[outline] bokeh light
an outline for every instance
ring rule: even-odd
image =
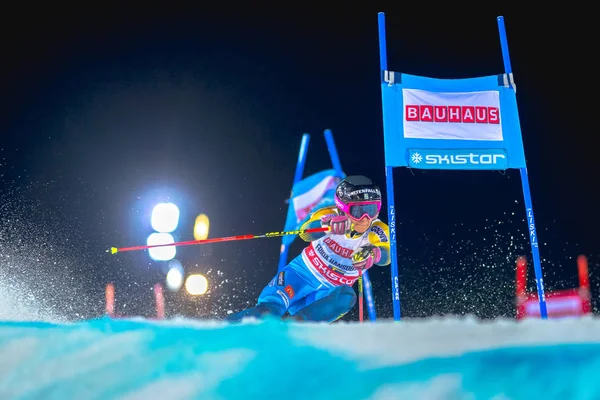
[[[171,203],[158,203],[154,208],[152,212],[151,218],[151,222],[152,228],[156,231],[160,233],[171,233],[177,228],[179,220],[180,213],[179,209],[175,204]]]
[[[178,291],[181,287],[183,285],[184,271],[183,267],[179,261],[175,259],[169,263],[169,269],[166,276],[166,285],[169,290],[174,291]]]
[[[156,261],[168,261],[172,259],[176,256],[176,246],[164,246],[162,247],[156,247],[148,249],[150,257]],[[174,239],[172,235],[168,233],[160,233],[154,232],[148,236],[147,241],[147,245],[151,246],[158,245],[174,243]]]
[[[208,217],[204,214],[199,214],[196,219],[194,226],[194,232],[193,230],[195,240],[204,240],[208,238],[209,230],[209,221]]]
[[[193,274],[188,276],[185,283],[185,287],[187,291],[190,295],[201,295],[206,293],[208,289],[208,282],[205,276],[198,274]]]

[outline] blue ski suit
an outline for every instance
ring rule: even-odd
[[[271,279],[259,295],[256,306],[233,315],[227,319],[233,322],[248,316],[260,317],[263,313],[282,317],[287,313],[295,319],[311,321],[332,322],[340,318],[353,308],[356,301],[356,296],[352,287],[359,277],[359,271],[353,267],[353,255],[367,246],[379,247],[381,257],[373,265],[390,265],[389,230],[388,225],[376,218],[362,235],[355,232],[339,235],[328,232],[306,233],[298,235],[309,244],[304,250]],[[316,211],[302,226],[301,230],[320,227],[322,216],[340,214],[336,207],[328,207]]]

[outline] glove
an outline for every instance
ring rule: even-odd
[[[369,245],[359,248],[353,256],[353,267],[360,272],[368,269],[381,260],[381,251],[378,247]]]
[[[331,233],[340,235],[349,233],[351,228],[351,223],[347,216],[343,215],[336,215],[330,214],[332,215],[326,215],[321,218],[321,227],[329,227]]]

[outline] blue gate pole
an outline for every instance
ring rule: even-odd
[[[396,223],[395,219],[396,215],[394,198],[393,167],[387,165],[386,159],[386,185],[388,212],[388,222],[390,233],[391,278],[392,282],[392,292],[393,312],[394,320],[401,321],[400,297],[397,250],[396,241]],[[379,11],[378,16],[379,46],[380,64],[380,74],[387,71],[387,48],[386,43],[385,14]],[[383,96],[383,89],[382,92],[382,106],[384,101]],[[385,137],[385,127],[384,129],[384,139]]]
[[[294,185],[302,179],[308,148],[310,137],[309,133],[305,133],[302,137],[301,144],[298,157],[292,189],[290,193],[290,199],[288,205],[288,213],[289,211],[289,207],[293,207],[292,196],[293,189]],[[288,254],[289,248],[283,244],[283,238],[282,242],[278,267],[278,271],[280,271],[284,268],[287,263]]]
[[[332,133],[330,129],[326,129],[324,132],[325,139],[332,163],[333,167],[336,172],[337,176],[342,177],[343,175],[343,171]],[[374,297],[372,293],[372,287],[368,271],[365,271],[362,276],[364,289],[370,321],[376,321],[376,311],[374,301]]]
[[[324,135],[330,157],[333,167],[339,177],[342,177],[343,171],[335,143],[333,137],[332,133],[330,129],[324,130]]]
[[[520,174],[525,205],[531,247],[539,302],[540,308],[540,315],[542,319],[547,319],[547,311],[543,279],[539,249],[531,197],[527,168],[520,168]],[[503,17],[499,16],[497,20],[500,38],[505,71],[509,76],[509,81],[513,83],[512,73],[512,69],[508,47],[506,32]]]

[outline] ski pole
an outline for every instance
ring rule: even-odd
[[[113,247],[106,251],[114,254],[121,252],[142,250],[159,247],[195,245],[221,242],[245,240],[272,237],[277,237],[307,233],[324,232],[329,230],[329,227],[322,227],[318,228],[312,228],[303,230],[285,231],[272,232],[261,234],[250,234],[234,236],[214,238],[200,240],[184,241],[171,243],[151,245],[143,245],[119,248]]]
[[[359,271],[358,285],[359,299],[359,320],[361,324],[363,321],[363,314],[364,316],[363,307],[363,296],[364,298],[363,291],[363,286],[362,271],[363,270]]]

